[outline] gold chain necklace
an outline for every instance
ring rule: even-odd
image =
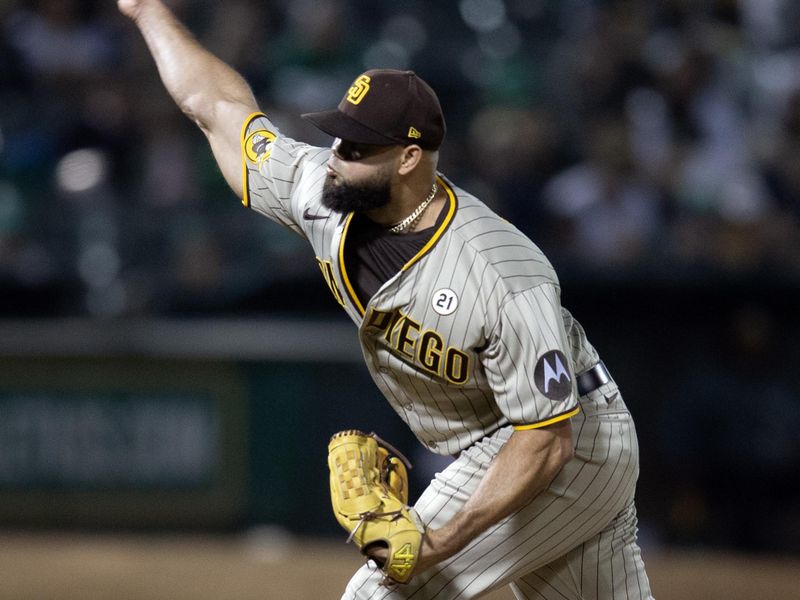
[[[401,221],[389,228],[390,233],[398,234],[410,227],[419,219],[426,208],[428,206],[435,196],[437,191],[437,185],[435,181],[430,193],[414,211]]]

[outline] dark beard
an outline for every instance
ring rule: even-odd
[[[383,207],[389,203],[391,198],[391,182],[389,177],[380,174],[359,184],[352,184],[344,182],[333,184],[333,179],[329,174],[326,178],[323,188],[322,204],[332,211],[343,214],[354,212],[365,212]]]

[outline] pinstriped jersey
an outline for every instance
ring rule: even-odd
[[[379,389],[421,442],[439,454],[455,454],[504,425],[511,423],[519,429],[540,427],[571,417],[579,410],[574,376],[592,366],[599,360],[579,323],[561,306],[559,281],[550,263],[530,239],[471,195],[439,175],[438,183],[446,193],[445,217],[425,246],[370,298],[358,298],[349,276],[343,256],[352,215],[333,213],[320,202],[330,150],[309,145],[284,137],[264,115],[254,114],[245,122],[242,134],[244,204],[286,226],[309,241],[332,295],[356,324],[366,364]]]

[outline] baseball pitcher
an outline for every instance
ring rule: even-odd
[[[377,436],[353,430],[336,433],[329,443],[330,488],[334,515],[363,553],[371,558],[350,580],[344,599],[435,599],[475,598],[509,584],[517,598],[647,599],[652,597],[636,537],[635,485],[639,472],[635,427],[618,388],[579,324],[561,304],[559,280],[545,256],[525,235],[437,170],[438,152],[447,130],[439,101],[431,87],[411,71],[371,70],[356,76],[336,108],[303,116],[334,139],[330,148],[315,147],[285,136],[258,106],[249,87],[239,75],[199,45],[160,0],[118,0],[119,8],[140,28],[167,89],[183,112],[203,129],[226,181],[247,207],[291,229],[309,243],[331,295],[354,322],[369,372],[391,406],[430,451],[457,458],[429,484],[414,506],[410,506],[403,457]]]

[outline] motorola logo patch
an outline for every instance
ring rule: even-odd
[[[553,350],[546,353],[539,358],[534,371],[534,381],[538,390],[548,398],[555,401],[561,401],[569,397],[572,391],[572,378],[568,366],[568,362],[564,354],[557,350]]]

